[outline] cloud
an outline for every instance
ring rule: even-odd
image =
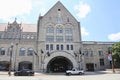
[[[108,39],[112,41],[116,41],[120,40],[120,32],[117,33],[113,34],[110,34],[108,37]]]
[[[91,7],[86,3],[80,2],[80,4],[75,6],[74,9],[78,11],[77,16],[80,18],[85,18],[91,10]]]
[[[83,28],[82,26],[81,31],[82,36],[88,36],[89,35],[89,31],[88,33],[85,28]]]
[[[29,14],[32,8],[32,4],[31,0],[0,0],[0,19],[4,20],[8,20],[10,18],[23,15],[25,14]]]
[[[32,0],[32,3],[36,6],[43,5],[45,1],[41,0]]]

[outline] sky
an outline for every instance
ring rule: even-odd
[[[0,23],[4,23],[13,22],[16,17],[18,22],[35,24],[37,23],[38,17],[39,15],[44,16],[45,13],[55,5],[57,1],[60,1],[68,10],[77,20],[79,22],[80,22],[81,27],[82,39],[84,41],[106,41],[113,42],[120,41],[120,0],[0,0]]]

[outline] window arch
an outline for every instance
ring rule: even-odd
[[[20,48],[20,52],[19,55],[21,56],[25,56],[25,48]]]
[[[27,54],[28,56],[32,56],[33,54],[33,50],[34,52],[33,48],[28,48]]]
[[[1,48],[0,49],[0,55],[5,55],[5,48],[3,47]]]

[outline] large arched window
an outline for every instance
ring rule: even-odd
[[[47,27],[46,32],[49,33],[54,33],[54,28],[50,26],[51,27]]]
[[[25,48],[20,48],[20,52],[19,55],[21,56],[25,56]]]
[[[73,41],[73,37],[71,35],[67,35],[66,37],[65,35],[65,41],[68,42],[69,40],[69,42]]]
[[[0,55],[5,55],[5,48],[1,47],[3,48],[0,48]]]
[[[34,51],[32,48],[28,48],[27,54],[28,56],[32,56]]]
[[[72,29],[70,28],[66,28],[65,30],[65,34],[68,35],[72,35]]]
[[[54,36],[48,35],[50,36],[46,36],[46,41],[52,42],[53,40],[54,42]]]
[[[56,30],[57,35],[58,34],[62,34],[63,32],[63,28],[61,27],[57,27]]]

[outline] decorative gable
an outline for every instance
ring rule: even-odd
[[[76,22],[77,23],[78,22],[71,14],[64,6],[59,0],[47,13],[42,17],[44,17],[43,20],[44,20],[48,23],[51,23],[49,22],[54,23],[56,24],[57,22],[59,24],[60,23],[64,24],[69,23],[75,23]]]

